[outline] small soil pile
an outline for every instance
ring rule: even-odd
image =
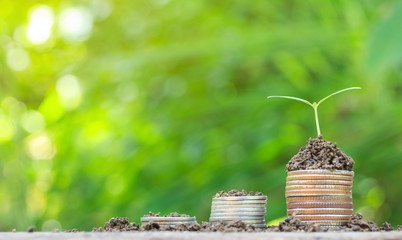
[[[257,229],[252,226],[248,225],[241,221],[236,221],[230,224],[218,223],[202,222],[201,225],[197,223],[192,224],[188,225],[183,224],[179,224],[173,227],[167,226],[161,226],[156,223],[148,223],[141,227],[139,231],[188,231],[211,232],[251,232],[264,231],[261,229]]]
[[[309,224],[303,223],[298,219],[293,216],[288,217],[284,222],[280,222],[278,226],[274,226],[268,227],[268,231],[292,232],[296,232],[300,231],[305,232],[321,232],[334,231],[349,232],[353,231],[358,232],[366,232],[389,231],[394,231],[393,227],[387,222],[383,223],[382,228],[379,228],[374,222],[368,221],[363,220],[362,214],[356,212],[350,219],[348,223],[344,226],[337,227],[331,228],[320,227],[319,224]]]
[[[319,224],[311,224],[303,223],[298,219],[293,216],[290,216],[287,218],[282,222],[280,222],[278,226],[272,226],[268,227],[267,231],[291,232],[320,232],[326,230],[321,228]]]
[[[382,224],[383,227],[379,230],[383,231],[393,231],[394,229],[390,223],[386,222]]]
[[[397,230],[398,231],[402,231],[402,225],[398,225]]]
[[[232,223],[224,224],[226,223],[217,223],[203,222],[199,231],[204,232],[261,232],[265,230],[263,229],[255,228],[254,226],[248,225],[243,222],[239,220]]]
[[[357,213],[353,215],[350,220],[347,224],[346,226],[341,228],[342,230],[355,231],[380,231],[380,229],[375,222],[367,221],[363,220],[363,218],[362,214],[358,213]]]
[[[214,197],[214,198],[225,197],[242,196],[262,196],[264,195],[260,192],[258,192],[250,191],[248,194],[244,189],[241,191],[239,191],[235,189],[234,189],[227,192],[221,191],[217,193]]]
[[[139,229],[139,224],[138,226],[135,222],[131,223],[129,222],[128,218],[124,217],[123,218],[115,217],[117,218],[112,218],[107,222],[105,224],[104,228],[101,227],[92,229],[92,232],[119,232],[134,231],[138,231]]]
[[[347,170],[351,171],[355,162],[352,158],[346,155],[343,151],[338,148],[336,144],[322,139],[321,134],[318,138],[312,139],[310,137],[308,144],[305,146],[300,148],[299,152],[290,160],[286,167],[288,171],[304,170],[315,169],[330,169]]]
[[[156,213],[156,214],[150,211],[148,215],[144,215],[143,217],[190,217],[189,215],[184,214],[180,214],[176,212],[173,212],[167,215],[166,214],[162,216],[161,215],[161,213]]]
[[[157,223],[153,222],[149,222],[149,223],[142,225],[140,229],[138,230],[143,231],[200,231],[201,227],[200,224],[196,223],[188,224],[190,225],[183,224],[179,224],[173,227],[169,226],[161,226]]]

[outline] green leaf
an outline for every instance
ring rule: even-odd
[[[312,106],[313,108],[313,104],[312,104],[308,101],[304,99],[294,97],[288,96],[269,96],[266,98],[283,98],[295,100],[300,101],[307,104],[308,105]]]
[[[317,107],[318,107],[320,103],[324,102],[326,99],[330,98],[330,97],[345,91],[356,89],[362,89],[359,87],[353,87],[349,88],[343,89],[334,93],[333,93],[322,99],[317,103]]]

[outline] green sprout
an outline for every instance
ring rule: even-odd
[[[343,89],[342,90],[335,92],[322,99],[317,103],[317,102],[310,103],[309,101],[299,98],[288,96],[269,96],[266,98],[284,98],[296,100],[305,103],[310,106],[314,109],[316,125],[317,129],[318,136],[322,135],[321,134],[318,117],[318,114],[317,109],[320,104],[332,96],[345,91],[356,89],[362,89],[359,87],[353,87],[349,88]]]

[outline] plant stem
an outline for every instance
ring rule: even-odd
[[[317,133],[319,137],[321,135],[319,123],[318,116],[317,107],[319,106],[315,104],[313,106],[315,114],[315,119],[316,121]]]

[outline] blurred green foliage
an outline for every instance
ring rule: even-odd
[[[290,95],[314,101],[343,88],[359,85],[364,90],[341,95],[327,101],[320,109],[320,123],[324,138],[335,142],[356,161],[354,195],[355,210],[378,223],[387,220],[394,224],[402,224],[401,186],[397,183],[402,182],[402,73],[401,69],[402,37],[401,25],[402,7],[399,1],[362,0],[310,1],[248,1],[126,0],[42,1],[0,0],[0,230],[9,231],[15,227],[20,231],[32,224],[45,231],[54,228],[89,230],[94,226],[101,226],[112,216],[126,216],[138,223],[141,216],[150,211],[166,213],[176,211],[196,216],[199,221],[208,220],[212,195],[220,190],[229,190],[233,188],[262,191],[269,196],[267,222],[286,216],[286,208],[284,192],[286,163],[310,137],[315,137],[314,115],[312,109],[298,102],[266,100],[267,95]]]

